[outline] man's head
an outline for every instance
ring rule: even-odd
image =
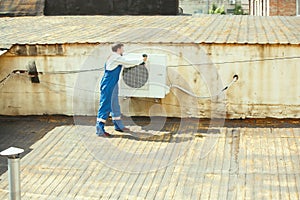
[[[118,53],[120,55],[122,55],[124,51],[124,44],[120,43],[116,43],[112,45],[112,51]]]

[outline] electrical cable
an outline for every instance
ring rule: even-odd
[[[46,87],[50,90],[56,93],[63,93],[68,96],[70,97],[74,97],[74,95],[69,95],[66,89],[62,90],[52,89],[52,88],[48,86],[51,85],[59,87],[63,87],[71,89],[78,90],[91,93],[94,94],[100,94],[100,91],[96,91],[87,89],[80,88],[76,88],[73,86],[62,84],[55,83],[47,81],[43,81],[38,84],[41,84]],[[198,109],[193,106],[183,105],[178,105],[164,102],[163,105],[175,107],[179,108],[196,109],[194,110]],[[153,103],[153,101],[152,99],[144,98],[138,98],[134,100],[137,101]],[[25,80],[24,78],[28,79],[28,75],[24,74],[17,74],[17,75]],[[86,98],[79,96],[75,98],[78,98],[85,101],[87,100]],[[16,93],[18,93],[17,91]]]
[[[98,91],[94,91],[80,88],[76,88],[72,86],[63,84],[59,84],[46,81],[43,81],[38,84],[44,87],[50,91],[56,94],[63,95],[70,97],[72,99],[74,96],[74,92],[71,91],[71,89],[75,90],[79,90],[92,93],[94,94],[97,93],[101,93]],[[75,97],[81,102],[88,103],[93,103],[96,101],[90,99],[85,96],[83,96],[79,95]],[[28,76],[25,74],[17,74],[18,76],[24,80],[28,80]],[[10,92],[13,93],[17,93],[19,94],[21,92]],[[46,91],[44,92],[40,92],[43,93],[47,93]],[[61,89],[61,87],[64,87],[64,89]],[[33,92],[32,92],[30,93],[35,93]],[[26,94],[26,91],[25,92]],[[72,92],[69,92],[70,91]]]
[[[168,89],[175,88],[176,88],[191,96],[196,97],[194,98],[205,99],[210,98],[221,95],[224,91],[228,89],[238,78],[238,77],[239,76],[235,75],[230,83],[218,93],[213,95],[207,96],[198,96],[191,92],[180,86],[175,84],[171,84],[170,86],[165,85],[165,87],[170,88]],[[103,69],[101,68],[96,68],[98,69],[79,70],[69,71],[65,71],[49,72],[41,72],[39,73],[46,74],[63,74],[78,73],[96,71],[100,71]],[[10,74],[0,81],[0,84],[6,80],[10,77],[12,73],[10,73]],[[56,85],[68,87],[74,89],[74,87],[64,85],[60,84],[56,84]],[[95,93],[95,91],[92,91],[84,89],[76,88],[78,89],[86,91]],[[13,73],[17,73],[19,71],[15,69]],[[53,84],[55,83],[47,82],[49,84]],[[24,73],[24,71],[21,72]],[[28,75],[31,76],[33,75]]]
[[[103,71],[104,67],[100,67],[102,68],[96,68],[83,70],[79,70],[65,71],[61,71],[45,72],[38,72],[41,74],[72,74],[79,73],[90,72],[99,71]]]
[[[0,81],[0,84],[4,83],[8,78],[11,78],[9,77],[13,74],[11,73],[10,73]]]
[[[195,94],[178,85],[172,84],[168,87],[169,89],[174,88],[176,88],[193,97],[200,99],[205,99],[214,97],[219,96],[225,91],[229,88],[230,88],[232,84],[238,80],[238,75],[234,75],[233,78],[233,80],[225,87],[220,91],[218,93],[208,96],[198,96]]]
[[[171,83],[170,86],[165,85],[165,87],[170,88],[168,89],[174,88],[178,89],[187,94],[195,98],[202,99],[207,99],[221,95],[224,91],[231,87],[232,84],[238,80],[238,76],[234,74],[233,79],[226,87],[225,86],[222,90],[216,94],[208,96],[198,96],[182,87]],[[74,87],[61,84],[58,84],[50,82],[45,82],[46,84],[50,84],[62,87],[66,87],[72,89],[76,89],[81,90],[86,92],[97,93],[101,93],[97,91],[95,91],[79,88],[74,88]],[[98,71],[102,69],[100,68],[96,69],[82,70],[72,71],[71,73],[79,73],[83,72]],[[1,83],[8,79],[12,74],[11,72],[10,74],[5,77],[0,83]],[[66,72],[66,71],[59,71],[54,73],[65,74]],[[31,75],[27,75],[19,73],[19,75],[26,76],[33,76]],[[18,71],[16,70],[13,72],[15,73]],[[69,70],[68,73],[70,73],[71,72]],[[43,74],[45,74],[44,71]],[[50,72],[49,74],[51,74]],[[55,92],[57,92],[56,90]]]
[[[199,63],[189,64],[171,65],[167,65],[167,67],[171,67],[186,66],[193,66],[210,65],[217,65],[228,64],[245,63],[258,62],[267,61],[284,60],[296,59],[300,59],[300,56],[293,56],[289,57],[283,57],[271,58],[255,59],[245,60],[227,61],[222,62],[204,63]]]
[[[188,64],[172,65],[168,65],[165,67],[170,67],[189,66],[193,66],[193,67],[197,66],[206,65],[210,65],[215,64],[213,65],[230,64],[240,63],[255,62],[268,61],[279,60],[298,59],[300,59],[300,56],[294,56],[290,57],[286,57],[268,58],[261,59],[247,60],[228,61],[223,62],[207,63],[194,63]],[[49,71],[39,72],[37,73],[43,75],[46,74],[67,74],[82,73],[86,72],[103,71],[104,67],[100,67],[102,68],[96,68],[80,70],[61,71]],[[27,70],[14,70],[13,73],[20,71],[21,73],[28,72]],[[3,80],[0,81],[0,82],[1,83]]]
[[[224,62],[208,63],[198,63],[182,65],[179,65],[180,66],[191,66],[195,68],[195,66],[208,65],[214,64],[218,65],[225,64],[231,64],[240,63],[253,62],[272,61],[277,60],[298,59],[300,59],[300,56],[293,56],[291,57],[285,57],[269,58],[250,60],[246,60],[228,61]],[[167,88],[175,88],[180,90],[187,94],[196,98],[203,99],[211,98],[220,95],[229,88],[230,88],[233,83],[238,79],[237,75],[235,75],[230,83],[219,92],[215,94],[208,96],[199,96],[178,85],[174,84],[171,83],[169,76],[168,75],[168,79],[171,84],[168,86],[166,85]],[[100,67],[102,68],[95,68],[82,70],[60,71],[51,71],[39,72],[37,73],[43,75],[50,74],[68,74],[83,73],[88,72],[103,71],[104,67]],[[29,72],[26,70],[14,70],[14,71],[10,73],[0,81],[0,88],[4,85],[7,80],[14,74]],[[72,88],[74,89],[74,87],[48,82],[46,83],[56,85]],[[83,89],[79,88],[75,88],[81,90],[94,93],[100,93],[90,90]],[[177,67],[179,66],[178,65],[169,65],[166,67]]]
[[[0,89],[3,87],[8,80],[9,79],[10,79],[13,74],[14,73],[10,73],[0,81]]]

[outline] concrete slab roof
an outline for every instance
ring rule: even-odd
[[[220,44],[300,44],[300,17],[294,17],[280,16],[270,17],[219,15],[202,15],[198,16],[40,16],[34,17],[0,18],[0,44],[47,44],[80,43],[111,43],[117,41],[128,43],[154,43],[175,44],[204,43],[211,44],[211,43]]]
[[[299,152],[300,138],[299,119],[265,119],[231,120],[209,128],[210,120],[182,119],[168,119],[164,127],[159,131],[153,132],[151,138],[144,135],[131,135],[114,131],[112,126],[107,126],[107,131],[112,133],[113,137],[108,139],[97,137],[95,133],[94,120],[81,119],[82,124],[71,125],[67,123],[70,119],[55,116],[38,118],[25,117],[0,119],[0,146],[3,150],[8,143],[24,148],[26,153],[21,156],[21,193],[22,199],[235,199],[239,197],[243,199],[267,199],[271,197],[275,199],[298,199],[300,187],[300,177]],[[9,195],[8,176],[7,172],[3,171],[0,177],[0,199],[8,199]],[[149,129],[148,119],[136,118],[135,122],[145,130]],[[185,120],[189,120],[183,126],[179,125]],[[136,125],[125,122],[131,128]]]

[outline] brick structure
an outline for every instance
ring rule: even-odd
[[[300,2],[300,0],[250,0],[250,13],[251,15],[262,16],[295,16],[300,14],[299,11],[297,12],[297,8],[299,10],[299,6],[296,1]]]
[[[270,0],[270,4],[269,13],[270,16],[294,16],[297,14],[296,11],[296,0]]]

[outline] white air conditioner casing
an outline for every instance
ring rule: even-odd
[[[230,4],[232,5],[236,3],[236,1],[234,0],[230,0]]]
[[[140,65],[129,68],[124,68],[120,76],[120,85],[119,96],[126,97],[137,97],[158,98],[164,98],[167,93],[169,93],[169,87],[166,86],[167,73],[167,69],[166,65],[167,63],[167,59],[166,55],[162,54],[148,54],[148,58],[146,64],[147,65]],[[135,54],[131,53],[126,55],[129,59],[137,60],[142,58],[142,54]]]

